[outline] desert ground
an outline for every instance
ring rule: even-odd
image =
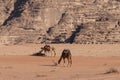
[[[45,45],[43,44],[24,44],[20,45],[0,45],[0,80],[120,80],[120,44],[77,44],[51,44],[51,46],[55,47],[57,55],[56,57],[53,57],[49,54],[48,53],[46,57],[38,56],[29,56],[32,54],[40,51],[41,47]],[[72,62],[73,62],[71,67],[64,66],[63,63],[59,64],[60,65],[55,65],[57,62],[60,56],[63,49],[66,49],[64,48],[70,49],[72,54]]]

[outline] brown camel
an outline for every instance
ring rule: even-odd
[[[67,67],[69,64],[71,67],[72,63],[72,57],[71,53],[69,49],[64,49],[59,60],[58,59],[58,63],[59,65],[61,61],[63,58],[64,65],[65,63],[65,59],[67,59],[68,63]]]
[[[47,53],[51,53],[51,57],[53,52],[54,54],[54,58],[56,55],[55,48],[50,46],[51,45],[44,45],[46,46],[42,47],[41,48],[40,54],[41,53],[44,51],[44,54],[47,55]]]

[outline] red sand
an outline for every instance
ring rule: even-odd
[[[112,45],[114,46],[108,45],[73,45],[52,45],[56,47],[57,47],[57,57],[44,57],[32,56],[28,56],[28,54],[33,54],[31,53],[39,51],[40,47],[44,45],[28,45],[5,46],[1,45],[0,48],[0,55],[1,53],[0,60],[0,80],[120,80],[120,57],[118,53],[119,49],[119,45]],[[73,56],[72,58],[73,62],[72,67],[64,67],[63,64],[62,64],[55,66],[55,64],[58,60],[61,52],[64,48],[70,48]],[[104,74],[107,73],[110,69],[111,71],[111,68],[117,70],[118,72],[119,73],[110,72],[112,73]],[[107,52],[108,50],[109,54]],[[106,51],[106,55],[105,53]],[[88,53],[89,52],[91,53]],[[22,55],[19,55],[20,54]],[[81,55],[82,54],[84,55]]]

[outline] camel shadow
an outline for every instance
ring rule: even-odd
[[[53,64],[41,65],[42,66],[48,66],[53,67],[57,67],[59,65],[57,63],[53,63]]]
[[[39,52],[34,53],[30,56],[40,56],[45,57],[46,56],[43,52],[42,54],[39,50]]]
[[[53,67],[57,67],[57,65],[53,65],[55,64],[51,65],[40,65],[43,66]]]
[[[48,65],[41,65],[39,66],[51,67],[66,67],[61,65],[55,64],[50,64]]]

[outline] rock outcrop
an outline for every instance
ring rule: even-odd
[[[1,0],[0,3],[1,7],[0,8],[0,17],[1,15],[0,24],[0,43],[10,43],[14,44],[21,43],[69,43],[88,44],[94,44],[101,43],[99,44],[106,43],[120,43],[120,1],[118,0],[67,0],[6,0]]]

